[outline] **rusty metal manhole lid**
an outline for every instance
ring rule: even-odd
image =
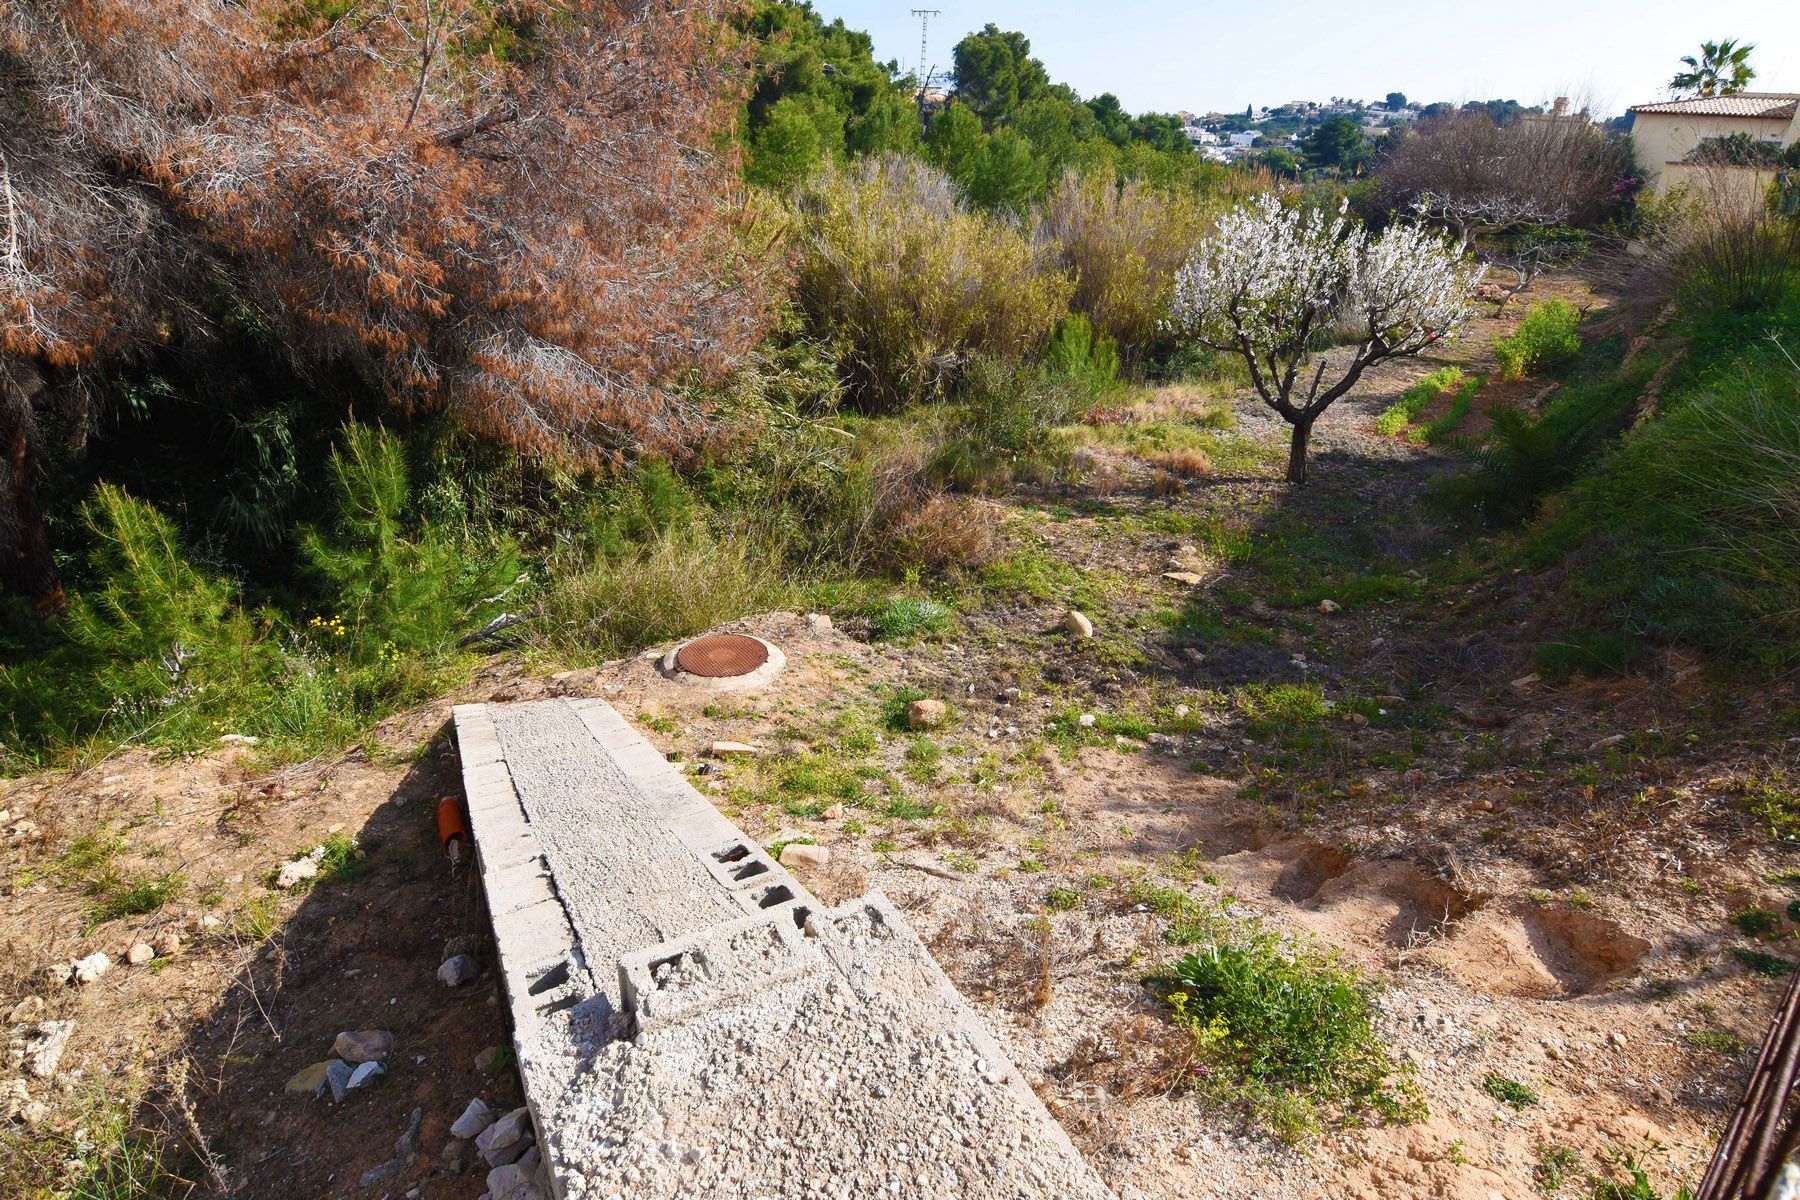
[[[748,674],[768,662],[769,654],[764,645],[755,638],[736,634],[713,634],[696,638],[680,648],[675,657],[675,668],[688,674],[706,678],[726,678]]]

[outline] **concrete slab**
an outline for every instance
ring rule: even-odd
[[[492,916],[523,1081],[544,1154],[543,1189],[560,1197],[890,1197],[896,1194],[1101,1199],[1110,1195],[892,905],[877,893],[830,910],[725,818],[608,705],[587,700],[456,708],[476,853]]]

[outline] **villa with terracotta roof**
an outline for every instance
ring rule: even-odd
[[[1800,138],[1800,93],[1740,93],[1637,105],[1629,109],[1633,119],[1631,133],[1635,156],[1648,186],[1659,194],[1680,183],[1692,181],[1695,173],[1709,169],[1694,162],[1695,153],[1704,142],[1740,134],[1782,150]],[[1747,179],[1769,173],[1747,165],[1728,169],[1745,171]]]

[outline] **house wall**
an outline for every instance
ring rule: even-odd
[[[1670,185],[1669,167],[1686,157],[1702,139],[1727,136],[1742,132],[1756,138],[1777,137],[1785,147],[1795,140],[1800,118],[1765,119],[1740,117],[1645,113],[1633,113],[1632,136],[1634,155],[1648,185],[1660,195]]]

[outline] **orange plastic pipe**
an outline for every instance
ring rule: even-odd
[[[469,839],[469,832],[463,816],[460,801],[453,795],[441,801],[436,812],[437,827],[441,843],[448,847],[452,841],[460,839],[466,844]]]

